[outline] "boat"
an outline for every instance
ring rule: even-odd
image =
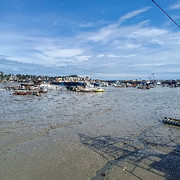
[[[81,91],[82,92],[95,92],[96,88],[92,87],[84,87],[86,88],[82,88]]]
[[[142,90],[146,89],[150,89],[150,86],[142,85],[141,85],[136,88],[140,89],[144,89]]]
[[[42,87],[37,91],[40,93],[47,93],[47,89]]]
[[[18,91],[14,91],[13,95],[31,95],[32,93],[33,92],[22,90],[16,90]]]
[[[82,92],[105,92],[105,89],[101,88],[90,87],[86,87],[80,90]]]
[[[117,83],[113,85],[115,88],[125,88],[126,87],[124,83],[122,84]]]
[[[35,95],[39,96],[43,93],[47,93],[47,89],[40,87],[42,88],[39,88],[31,90],[21,90],[23,89],[19,90],[15,90],[13,93],[13,95]]]
[[[94,92],[105,92],[105,89],[101,88],[98,88],[94,89]]]
[[[164,117],[163,122],[169,124],[173,125],[180,126],[180,119],[178,119],[170,117],[168,118],[169,117]]]

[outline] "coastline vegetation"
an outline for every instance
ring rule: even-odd
[[[54,81],[58,78],[74,77],[78,77],[77,75],[61,76],[49,76],[45,75],[45,76],[40,75],[36,75],[20,74],[5,74],[4,72],[0,71],[0,81],[15,81],[13,82],[22,81],[38,81],[36,80],[41,79],[45,81]]]

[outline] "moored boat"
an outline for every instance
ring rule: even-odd
[[[90,87],[86,87],[82,89],[81,88],[81,92],[105,92],[105,89],[101,88]]]
[[[31,91],[19,90],[15,91],[14,91],[13,95],[31,95],[33,93]]]
[[[169,117],[168,119],[168,117],[164,117],[163,122],[169,124],[173,125],[180,126],[180,119],[173,118]]]
[[[97,88],[93,91],[96,92],[105,92],[105,89],[101,88]]]
[[[95,89],[97,88],[91,87],[84,87],[86,88],[82,88],[81,91],[82,92],[95,92]]]

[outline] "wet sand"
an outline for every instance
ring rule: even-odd
[[[10,91],[6,91],[0,92],[1,99],[0,108],[0,160],[1,164],[0,169],[0,179],[3,180],[48,180],[52,179],[56,180],[84,180],[88,179],[97,180],[101,179],[110,180],[131,180],[158,179],[176,180],[180,175],[180,127],[163,124],[161,120],[165,116],[180,117],[180,88],[156,88],[148,90],[128,89],[121,89],[109,87],[106,93],[94,94],[96,93],[87,94],[62,91],[52,91],[42,97],[23,96],[12,96]]]

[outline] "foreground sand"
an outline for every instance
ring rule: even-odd
[[[122,101],[116,101],[114,94],[118,94],[118,90],[112,95],[108,91],[105,95],[99,96],[85,96],[77,94],[77,98],[69,105],[69,96],[74,98],[75,94],[63,94],[62,99],[58,100],[37,98],[38,99],[27,99],[33,105],[27,105],[27,100],[14,98],[12,108],[8,106],[8,111],[3,111],[7,114],[2,113],[0,125],[0,139],[1,137],[0,146],[0,180],[95,180],[99,179],[110,180],[169,180],[177,180],[180,176],[180,127],[163,124],[160,117],[156,114],[158,107],[162,107],[160,100],[150,106],[143,100],[139,100],[133,105],[135,94],[130,97],[130,103],[126,107]],[[165,114],[166,106],[172,113],[179,112],[176,110],[177,104],[168,107],[167,102],[172,104],[170,100],[174,101],[173,96],[165,101],[163,109],[158,110],[159,115]],[[63,105],[67,102],[61,103],[64,97],[67,98],[68,106]],[[22,111],[22,101],[28,108]],[[108,95],[112,100],[113,104],[108,104]],[[121,90],[121,96],[128,91]],[[52,102],[53,106],[49,105],[47,110],[46,108],[47,104]],[[136,90],[130,91],[128,97]],[[18,107],[16,111],[12,111],[15,106]],[[38,112],[33,110],[39,107]],[[141,92],[137,90],[138,97]],[[156,99],[156,91],[153,95]],[[59,93],[56,97],[61,98]],[[72,110],[67,113],[66,109]],[[46,101],[45,106],[42,101]],[[114,105],[115,101],[119,104]],[[32,106],[32,112],[29,112]],[[28,120],[22,117],[28,117]],[[145,91],[142,93],[150,93]],[[36,105],[39,101],[39,105]],[[11,109],[12,113],[9,113]],[[80,107],[83,102],[84,104]]]
[[[171,127],[161,124],[152,126],[141,132],[134,133],[126,129],[117,126],[116,122],[110,123],[106,122],[106,125],[100,123],[96,126],[90,127],[95,123],[91,121],[88,125],[87,122],[75,122],[59,127],[51,127],[48,129],[44,129],[39,136],[20,141],[19,144],[15,144],[5,150],[1,156],[1,173],[1,180],[21,179],[25,180],[38,179],[61,179],[65,180],[76,179],[108,179],[112,180],[123,179],[172,179],[178,179],[179,175],[179,168],[180,156],[179,141],[178,137],[179,133],[179,127]]]

